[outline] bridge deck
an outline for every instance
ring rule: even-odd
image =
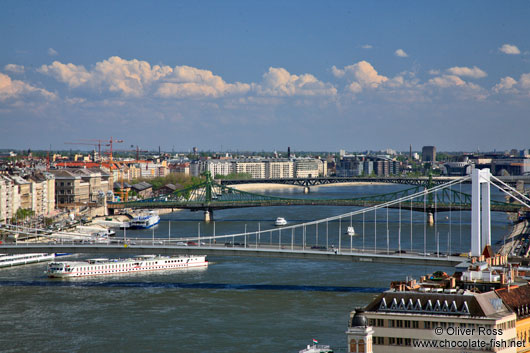
[[[294,199],[290,200],[269,200],[247,201],[223,201],[201,202],[160,201],[146,201],[132,202],[110,203],[106,206],[110,209],[139,208],[147,209],[168,208],[198,210],[208,210],[237,208],[258,207],[285,206],[346,206],[369,207],[384,203],[387,201],[371,201],[351,199],[323,199],[319,200],[311,199]],[[450,210],[456,211],[461,210],[471,210],[471,204],[450,204],[438,203],[437,205],[427,204],[425,209],[429,212],[446,212]],[[521,205],[501,205],[491,204],[491,211],[508,212],[516,212],[521,209]],[[412,207],[413,211],[424,211],[424,206],[423,202],[413,202]],[[398,204],[389,206],[389,208],[394,208],[411,209],[410,202],[403,202],[400,207]]]
[[[297,248],[293,250],[286,248],[282,249],[269,247],[262,247],[258,248],[246,247],[202,246],[184,246],[164,245],[162,241],[155,240],[155,242],[145,240],[142,244],[131,245],[115,244],[46,244],[0,245],[0,251],[14,254],[23,253],[37,253],[41,252],[52,253],[79,253],[102,254],[133,254],[137,255],[148,254],[174,255],[179,254],[194,255],[229,256],[306,259],[376,263],[445,266],[455,266],[466,259],[458,256],[443,256],[438,257],[430,255],[426,256],[414,253],[404,254],[382,251],[375,252],[350,251],[350,249],[336,253],[332,250],[312,250]]]

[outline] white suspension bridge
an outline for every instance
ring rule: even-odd
[[[151,238],[129,238],[124,231],[123,237],[116,237],[104,243],[85,242],[71,237],[58,235],[49,236],[38,234],[38,241],[0,245],[0,252],[17,253],[53,252],[60,253],[165,254],[201,254],[221,256],[249,256],[318,259],[374,263],[389,263],[446,266],[452,266],[460,263],[465,259],[452,251],[451,237],[453,212],[449,209],[449,233],[445,242],[436,230],[434,242],[427,239],[427,216],[424,211],[423,234],[418,234],[413,231],[413,217],[412,204],[422,200],[425,206],[428,198],[433,196],[436,204],[437,194],[446,189],[451,189],[471,179],[472,189],[471,232],[466,236],[470,237],[471,249],[464,251],[465,255],[480,256],[483,248],[491,243],[490,186],[494,186],[530,210],[530,199],[491,174],[489,169],[475,169],[471,175],[406,196],[380,204],[331,217],[278,228],[263,229],[259,226],[256,230],[233,234],[215,234],[215,222],[212,235],[201,235],[199,223],[197,235],[184,237],[172,238],[170,230],[166,238],[153,232]],[[389,207],[394,206],[394,213],[397,204],[398,227],[391,235],[389,224]],[[353,236],[345,234],[346,227],[352,227],[354,220],[361,232]],[[367,218],[373,219],[373,234],[368,235],[367,231],[372,225]],[[19,232],[37,232],[29,229],[18,229]],[[386,224],[386,230],[381,234],[381,224]],[[409,227],[401,225],[408,217]],[[460,222],[463,217],[459,209]]]

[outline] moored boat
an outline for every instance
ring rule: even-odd
[[[151,211],[146,214],[140,215],[136,217],[133,218],[129,223],[129,228],[134,229],[145,229],[150,228],[154,226],[160,222],[160,218],[157,212],[155,211]]]
[[[52,261],[55,257],[54,253],[48,254],[50,253],[30,253],[28,254],[15,254],[17,255],[0,254],[0,267],[8,267],[27,264],[48,261]]]
[[[142,255],[133,258],[119,259],[96,258],[83,261],[75,261],[55,262],[49,263],[46,273],[49,277],[62,278],[101,275],[112,275],[135,272],[193,268],[209,266],[205,255],[181,256],[168,256]]]
[[[312,344],[314,345],[306,345],[308,346],[304,349],[299,351],[299,353],[333,353],[333,351],[330,347],[329,345],[319,345],[315,343]]]

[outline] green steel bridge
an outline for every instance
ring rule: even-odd
[[[410,188],[390,193],[353,198],[337,199],[321,199],[301,198],[297,199],[263,195],[238,190],[214,181],[209,174],[206,174],[206,180],[198,185],[177,191],[173,193],[153,198],[134,201],[118,202],[109,202],[107,206],[111,214],[114,210],[127,208],[136,209],[177,208],[197,211],[202,210],[210,213],[216,210],[235,208],[277,206],[346,206],[369,207],[405,197],[431,188],[434,184],[427,188],[420,184]],[[402,208],[417,211],[434,213],[452,210],[471,210],[471,195],[447,188],[434,193],[423,195],[409,201],[389,206],[391,208]],[[520,204],[492,201],[491,210],[503,212],[517,212],[522,208]]]
[[[429,188],[436,185],[441,185],[459,178],[457,177],[436,177],[428,176],[424,177],[380,176],[375,176],[371,177],[365,176],[339,177],[333,177],[293,178],[261,179],[222,179],[218,182],[223,185],[235,185],[255,183],[266,184],[282,184],[299,186],[308,188],[312,186],[324,185],[340,183],[359,182],[386,183],[413,185],[421,185]],[[498,177],[509,185],[516,185],[517,181],[522,181],[526,183],[530,183],[530,176]]]

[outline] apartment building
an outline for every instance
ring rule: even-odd
[[[15,216],[16,212],[20,207],[20,198],[18,190],[18,187],[12,179],[8,176],[4,175],[0,175],[0,221],[5,222]]]
[[[418,347],[419,342],[432,342],[431,344],[439,344],[444,347],[436,348],[436,352],[455,352],[468,351],[465,347],[458,346],[458,342],[471,340],[485,342],[489,344],[493,341],[513,342],[517,339],[516,326],[516,314],[507,306],[503,302],[494,291],[480,294],[462,290],[438,291],[433,292],[423,291],[402,291],[390,290],[381,294],[364,308],[365,326],[372,328],[371,337],[374,353],[391,351],[396,353],[413,351],[426,352],[434,351],[432,347]],[[351,312],[350,323],[347,331],[349,352],[359,352],[359,320],[353,320],[357,313]],[[510,347],[501,348],[489,346],[480,348],[480,352],[516,352],[516,348]],[[368,338],[362,342],[364,347],[367,343]],[[469,352],[477,350],[470,347]]]
[[[294,162],[290,160],[284,159],[271,159],[265,161],[265,178],[271,179],[290,178],[294,178]]]
[[[74,203],[100,202],[104,198],[108,191],[112,191],[112,174],[102,169],[98,168],[87,169],[83,168],[77,169],[73,168],[49,171],[55,176],[55,197],[57,206]]]
[[[263,161],[255,160],[237,160],[233,162],[234,166],[234,172],[240,174],[244,173],[246,174],[250,174],[252,179],[265,179],[265,164]]]
[[[530,285],[526,285],[522,286],[498,289],[497,294],[510,309],[515,313],[517,318],[516,323],[516,331],[517,339],[525,343],[523,347],[518,347],[517,352],[530,352],[530,308],[529,310],[530,302]]]
[[[327,163],[324,162],[318,159],[310,158],[298,158],[294,160],[294,173],[296,178],[312,178],[327,175]]]
[[[36,216],[46,216],[53,212],[55,208],[55,197],[54,193],[55,183],[53,175],[46,173],[35,173],[24,178],[18,175],[0,175],[0,222],[4,222],[14,217],[18,209],[29,209],[35,212]]]

